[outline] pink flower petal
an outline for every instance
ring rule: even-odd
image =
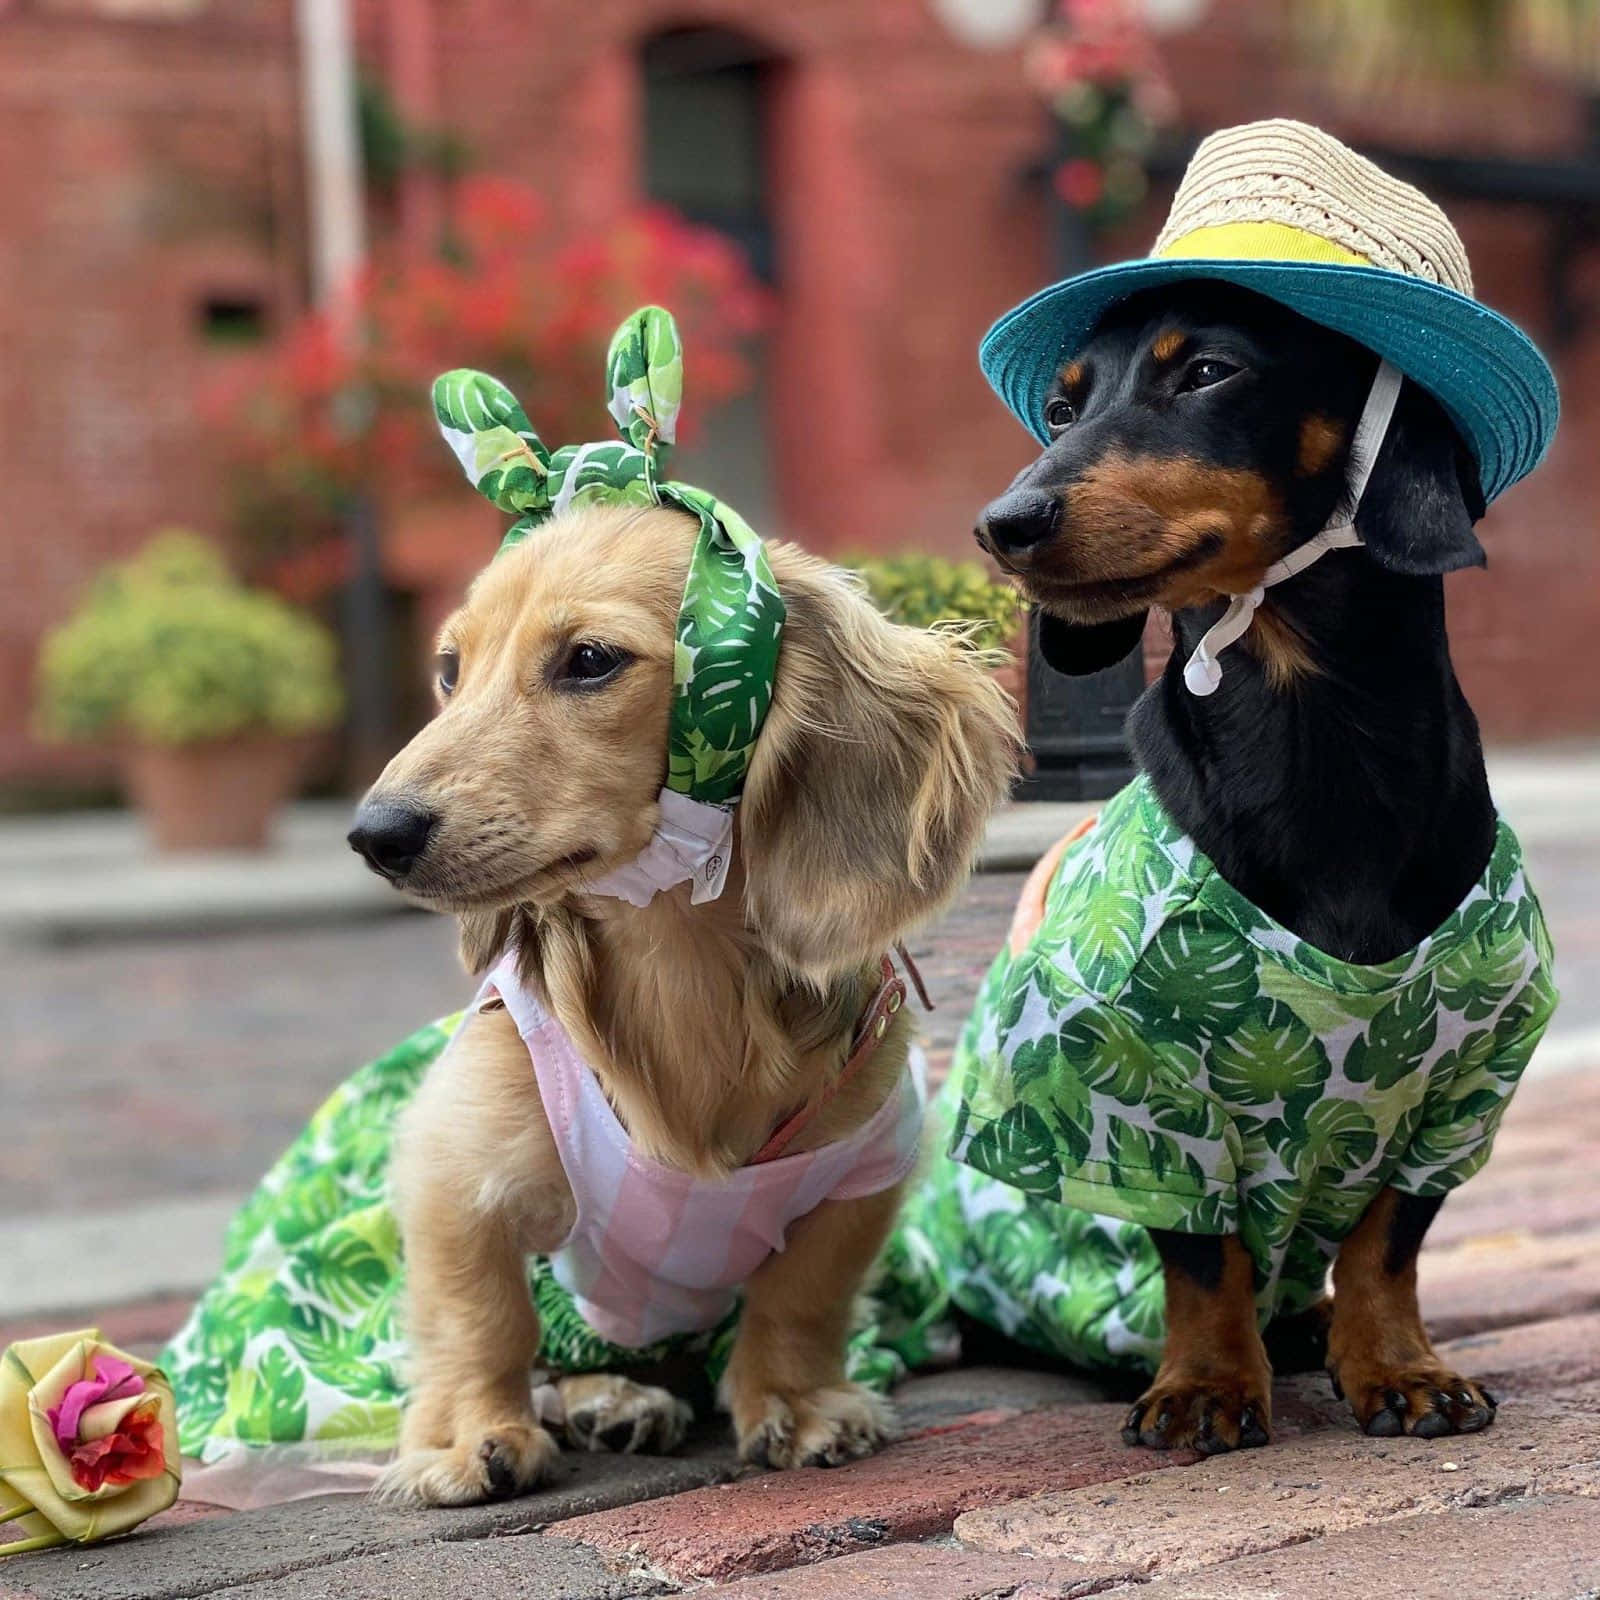
[[[65,1392],[59,1405],[48,1410],[47,1416],[59,1447],[64,1454],[69,1454],[77,1444],[81,1417],[86,1408],[107,1401],[143,1394],[145,1387],[144,1380],[127,1363],[105,1355],[96,1355],[91,1360],[91,1375],[70,1385]]]

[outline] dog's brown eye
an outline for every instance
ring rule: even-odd
[[[1055,397],[1048,402],[1045,413],[1046,426],[1052,429],[1065,428],[1075,420],[1075,409],[1070,401],[1062,397]]]
[[[596,684],[610,677],[624,666],[630,658],[627,652],[613,646],[587,642],[582,642],[573,646],[562,666],[559,676],[563,681],[576,684]]]
[[[1204,358],[1191,363],[1186,370],[1180,386],[1180,392],[1188,392],[1214,386],[1242,369],[1231,363],[1213,358]]]
[[[458,681],[460,660],[458,652],[452,650],[440,651],[436,659],[436,669],[438,686],[443,694],[448,695],[454,691]]]

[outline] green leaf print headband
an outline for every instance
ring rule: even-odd
[[[509,389],[484,373],[460,368],[435,380],[432,400],[441,430],[475,488],[516,519],[501,544],[502,552],[566,507],[583,504],[668,505],[695,515],[700,524],[677,620],[666,786],[661,791],[661,821],[650,844],[633,863],[586,885],[592,892],[613,894],[641,906],[660,890],[693,877],[696,903],[720,895],[730,856],[732,818],[771,699],[785,612],[761,540],[734,510],[705,491],[661,477],[675,437],[683,384],[683,354],[674,318],[660,307],[645,307],[625,319],[611,342],[606,363],[607,405],[622,438],[547,449]]]

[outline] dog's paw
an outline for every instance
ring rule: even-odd
[[[509,1498],[533,1489],[551,1477],[560,1451],[555,1441],[542,1427],[521,1421],[501,1424],[463,1443],[447,1448],[414,1449],[401,1454],[384,1472],[374,1493],[381,1499],[397,1504],[438,1507],[458,1506]]]
[[[1267,1382],[1249,1376],[1165,1377],[1158,1374],[1157,1380],[1133,1406],[1122,1430],[1123,1443],[1162,1450],[1191,1448],[1208,1455],[1267,1445],[1270,1438],[1270,1390]]]
[[[559,1386],[569,1442],[576,1448],[591,1451],[666,1454],[680,1447],[694,1414],[690,1406],[662,1388],[642,1385],[616,1375],[600,1374],[561,1379]]]
[[[755,1416],[738,1425],[739,1456],[746,1462],[778,1469],[834,1466],[872,1454],[892,1437],[894,1415],[884,1399],[850,1383],[797,1395],[767,1394]]]
[[[1403,1434],[1429,1438],[1481,1431],[1494,1421],[1498,1402],[1488,1390],[1439,1364],[1424,1363],[1393,1372],[1362,1371],[1359,1377],[1348,1369],[1342,1372],[1330,1367],[1329,1374],[1336,1396],[1347,1398],[1365,1434],[1390,1438]]]

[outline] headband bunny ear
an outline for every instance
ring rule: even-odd
[[[607,355],[608,409],[622,435],[620,441],[590,442],[547,451],[512,393],[488,375],[463,368],[436,379],[432,396],[441,431],[478,491],[517,519],[502,539],[502,550],[517,544],[544,521],[580,504],[671,505],[693,516],[700,524],[677,620],[666,788],[687,802],[724,810],[737,803],[772,695],[785,610],[761,540],[729,506],[693,486],[664,481],[664,464],[675,438],[683,385],[683,351],[673,317],[653,305],[632,313],[619,327]],[[727,868],[727,817],[721,814],[705,842],[719,874]],[[720,892],[721,875],[698,884],[696,897]],[[665,853],[682,866],[674,846]]]
[[[647,456],[656,472],[662,472],[674,441],[683,392],[683,352],[675,322],[668,310],[651,305],[631,314],[617,329],[607,355],[608,409],[625,441]]]
[[[470,482],[486,497],[505,512],[543,514],[550,508],[549,484],[550,456],[523,409],[507,388],[486,373],[459,368],[436,379],[432,390],[434,409],[443,436],[459,460]]]

